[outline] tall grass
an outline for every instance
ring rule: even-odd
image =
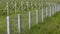
[[[31,26],[35,25],[37,23],[35,22],[36,17],[35,16],[36,16],[36,9],[38,9],[39,12],[39,24],[41,22],[41,19],[42,17],[41,17],[42,10],[41,10],[43,6],[43,0],[42,1],[36,0],[36,1],[35,0],[22,0],[23,6],[21,6],[21,0],[0,0],[1,3],[0,3],[0,34],[7,34],[7,29],[6,28],[7,28],[6,17],[7,16],[6,4],[8,2],[9,3],[9,7],[8,8],[9,8],[9,12],[10,12],[10,32],[11,32],[11,34],[18,34],[18,29],[17,26],[18,24],[17,24],[18,22],[17,22],[17,15],[18,13],[21,14],[21,30],[22,30],[22,33],[26,32],[28,30],[28,13],[30,11],[31,12]],[[14,9],[15,7],[14,7],[15,1],[17,3],[17,11],[16,11],[16,14],[14,13],[15,11]],[[27,9],[27,5],[26,5],[26,2],[29,2],[29,8]],[[45,6],[44,6],[46,8],[48,6],[48,4],[46,4],[44,2]],[[45,26],[43,25],[43,27],[42,27],[42,24],[40,24],[41,26],[42,27],[41,30]],[[31,2],[33,5],[31,6]],[[50,1],[53,2],[53,0]],[[23,10],[21,9],[23,7]],[[44,15],[45,15],[45,12],[44,12]],[[28,33],[30,34],[29,32],[27,32]],[[36,6],[34,4],[36,4]],[[40,3],[40,6],[39,3]],[[48,1],[48,0],[47,1]],[[12,2],[12,3],[11,3]],[[36,3],[37,3],[37,4]],[[25,8],[26,7],[26,8]],[[25,9],[24,8],[25,8]],[[38,26],[39,27],[39,26]],[[47,27],[47,26],[46,26]],[[32,28],[33,29],[33,28]]]

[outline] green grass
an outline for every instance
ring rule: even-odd
[[[11,0],[6,0],[7,1],[4,0],[0,0],[0,2],[2,2],[0,5],[0,34],[7,34],[7,31],[6,27],[7,29],[6,16],[7,15],[6,12],[7,11],[3,9],[5,9],[6,5],[6,3],[5,5],[6,1],[10,2],[9,3],[9,11],[11,11],[10,16],[10,30],[11,34],[18,34],[18,31],[17,24],[18,26],[17,22],[18,24],[17,19],[18,18],[17,15],[18,13],[21,14],[21,29],[23,34],[24,34],[25,31],[26,33],[27,34],[31,34],[29,33],[33,34],[34,33],[35,34],[35,30],[37,34],[38,30],[39,32],[39,33],[43,33],[43,29],[46,29],[47,28],[47,25],[45,24],[49,24],[48,28],[50,26],[52,26],[50,24],[50,19],[49,21],[50,18],[47,19],[46,19],[45,23],[43,23],[42,25],[41,20],[41,14],[42,10],[41,10],[43,6],[42,4],[43,2],[39,5],[42,5],[40,7],[37,5],[38,8],[37,9],[34,5],[32,9],[32,7],[29,8],[29,10],[27,10],[27,8],[22,11],[20,7],[19,9],[19,2],[21,1],[17,0],[19,1],[15,0],[18,4],[17,5],[17,11],[15,15],[13,5],[11,5],[11,1],[13,0],[9,1]],[[30,10],[31,14],[31,25],[32,23],[33,28],[32,26],[32,31],[28,32],[26,31],[30,30],[28,28],[28,13]],[[41,23],[40,25],[37,26],[39,27],[33,26],[34,25],[37,23],[35,22],[36,16],[35,18],[36,14],[35,16],[36,12],[36,9],[40,10],[39,11],[39,23]],[[28,0],[28,1],[33,3],[34,4],[35,2],[39,3],[39,1],[35,0],[37,1],[30,1]],[[25,5],[26,1],[26,0],[22,2],[24,3],[23,7],[26,7],[26,3]],[[52,21],[51,22],[54,22],[53,20],[54,20],[56,19],[52,19],[56,17],[52,17],[51,19]],[[42,29],[41,32],[40,31],[40,27]],[[51,23],[52,25],[54,24],[52,23]],[[44,27],[45,25],[46,27],[46,28]],[[44,14],[45,16],[45,11]],[[5,11],[4,13],[3,11],[4,11]],[[35,29],[36,27],[36,31]],[[52,1],[53,1],[54,0],[52,0]],[[30,4],[29,5],[30,7]],[[2,14],[1,15],[1,13],[2,13]],[[46,23],[46,22],[47,22],[48,23]]]
[[[45,18],[44,22],[42,23],[40,22],[39,24],[32,27],[31,30],[28,31],[22,34],[60,34],[60,12],[58,13],[57,13],[51,17],[49,17]]]
[[[6,0],[5,2],[4,0],[0,0],[1,2],[0,2],[0,14],[6,15],[5,14],[7,15],[6,12],[7,10],[4,9],[6,8],[6,4],[8,2],[9,3],[9,12],[12,14],[14,13],[14,8],[13,7],[15,3],[16,2],[17,3],[17,12],[19,12],[23,10],[21,8],[22,8],[22,6],[20,4],[21,1],[20,0],[14,0],[14,1],[13,0]],[[37,5],[36,5],[37,7],[41,7],[41,8],[44,6],[42,4],[43,3],[43,0],[39,1],[39,0],[34,1],[34,0],[24,0],[22,2],[23,3],[23,7],[26,7],[26,3],[28,1],[29,2],[29,7],[31,3],[31,1],[33,5],[31,7],[28,8],[30,10],[32,9],[32,10],[34,9],[37,8],[34,6],[35,3],[37,3]],[[60,2],[57,2],[57,0],[46,0],[46,2],[55,2],[56,3],[57,2],[57,3],[60,3]],[[27,8],[24,9],[23,11],[28,11]],[[10,3],[13,2],[13,5]],[[41,3],[40,6],[39,6],[39,3]],[[32,9],[32,7],[34,8]],[[60,1],[58,0],[58,1]],[[56,2],[55,2],[56,1]],[[44,3],[45,4],[45,3]],[[20,6],[20,7],[19,6]]]
[[[24,15],[22,17],[22,22],[21,20],[22,24],[21,23],[22,27],[22,34],[60,34],[60,26],[59,28],[60,24],[60,12],[57,13],[51,17],[47,17],[45,18],[43,23],[41,22],[40,21],[38,25],[33,25],[32,26],[31,30],[28,30],[28,21],[27,23],[28,20],[27,15]],[[11,18],[10,21],[10,25],[11,29],[10,27],[11,34],[18,34],[17,23],[17,15],[11,15],[10,18]],[[0,33],[3,34],[7,34],[6,23],[6,16],[1,16],[0,19]],[[35,16],[31,19],[33,19],[32,22],[32,24],[36,23],[35,22],[35,18],[34,20]],[[23,17],[25,16],[26,18]]]

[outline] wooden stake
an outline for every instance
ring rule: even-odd
[[[10,34],[10,18],[11,17],[7,16],[7,34]]]
[[[19,13],[18,15],[18,30],[19,34],[21,33],[21,19],[20,21],[21,17]]]
[[[29,17],[29,29],[31,29],[31,14],[30,16],[31,13],[30,12],[28,13]]]
[[[38,10],[36,10],[36,24],[38,24]]]

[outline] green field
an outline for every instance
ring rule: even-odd
[[[7,20],[6,17],[7,17],[7,10],[5,9],[6,8],[6,2],[8,2],[9,3],[9,7],[8,8],[9,8],[9,15],[10,15],[10,32],[11,34],[18,34],[18,27],[17,26],[18,26],[18,14],[21,14],[21,30],[22,30],[22,34],[26,33],[25,34],[37,34],[38,33],[38,34],[45,34],[46,31],[46,34],[48,34],[51,33],[52,34],[53,33],[54,34],[53,32],[55,32],[55,27],[56,25],[60,25],[58,23],[59,22],[59,13],[57,13],[58,16],[55,15],[51,17],[48,16],[48,20],[45,14],[46,14],[44,10],[44,14],[46,19],[45,19],[46,21],[44,21],[44,23],[41,22],[41,18],[43,18],[41,17],[42,16],[41,14],[42,14],[42,10],[41,9],[42,9],[42,7],[46,8],[46,7],[49,7],[48,4],[45,4],[45,2],[43,2],[43,0],[40,1],[38,0],[35,1],[35,0],[22,0],[23,6],[21,6],[19,2],[21,2],[20,0],[0,0],[0,34],[7,34],[7,22],[6,21]],[[31,31],[28,31],[29,29],[28,29],[28,13],[29,11],[31,12],[31,26],[32,26],[32,28]],[[38,16],[39,17],[39,25],[38,26],[33,26],[36,25],[36,9],[39,11],[39,16]],[[56,3],[59,3],[60,0],[59,0],[58,1],[56,0],[56,1],[53,0],[46,0],[47,2],[56,2]],[[16,10],[16,14],[13,6],[14,6],[15,2],[17,3],[17,10]],[[29,2],[29,8],[28,9],[26,4],[27,1]],[[39,2],[42,2],[40,4],[38,4]],[[55,21],[57,21],[57,23],[54,23]],[[34,4],[37,3],[36,6]],[[22,10],[23,8],[25,8],[24,10]],[[10,3],[13,2],[13,4]],[[33,5],[30,4],[32,3]],[[43,4],[45,5],[43,6]],[[24,7],[22,8],[22,7]],[[55,18],[57,18],[55,19]],[[49,19],[51,19],[49,20]],[[53,21],[53,20],[55,20]],[[51,26],[53,26],[51,27]],[[49,28],[51,28],[49,29]],[[25,7],[26,7],[26,8]],[[21,9],[22,8],[22,9]],[[41,29],[40,29],[41,28]],[[51,30],[51,31],[50,30]],[[28,32],[27,31],[28,31]],[[58,33],[59,33],[59,32]]]
[[[36,25],[32,27],[32,29],[24,33],[27,34],[60,34],[60,12],[59,12],[57,13],[51,17],[48,17],[44,19],[46,20],[42,23],[39,23],[36,27]]]

